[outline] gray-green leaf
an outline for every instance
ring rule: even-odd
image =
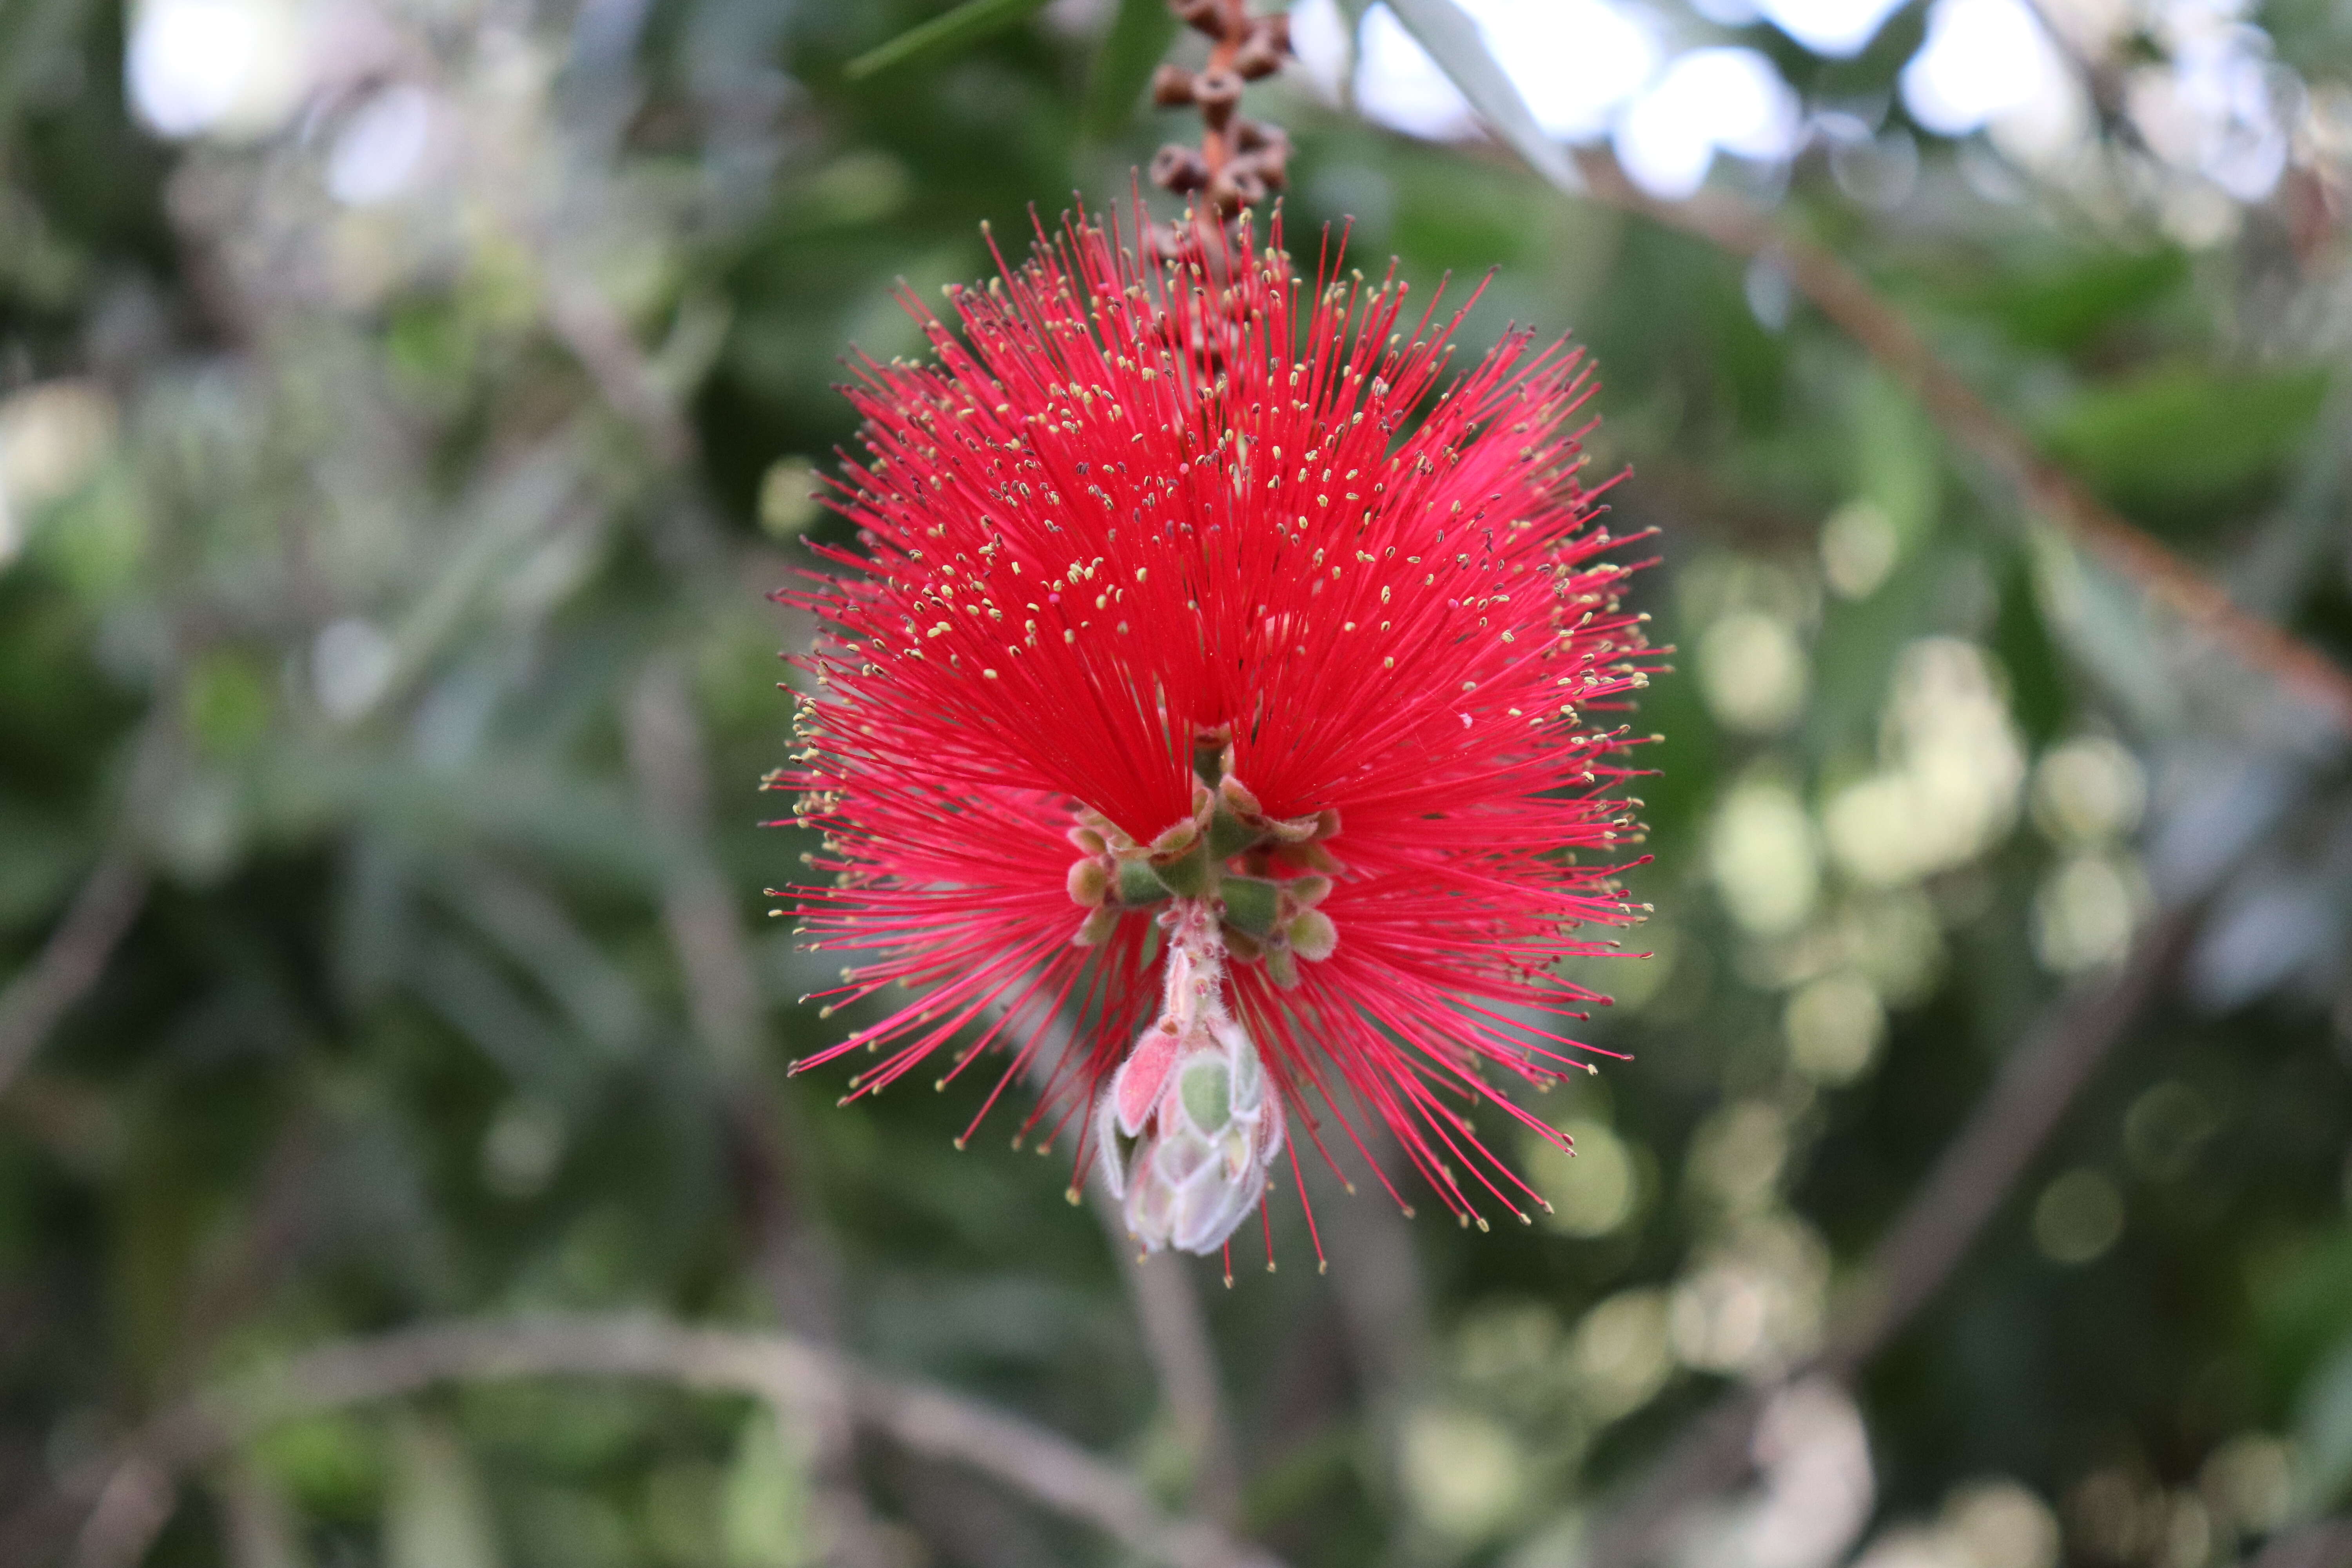
[[[1391,10],[1450,79],[1491,130],[1549,183],[1561,190],[1580,190],[1583,183],[1563,148],[1545,133],[1515,85],[1494,57],[1475,21],[1452,0],[1385,0]]]
[[[961,47],[1014,23],[1042,5],[1045,0],[967,0],[967,3],[928,21],[848,61],[844,72],[852,80],[862,79],[923,56]]]

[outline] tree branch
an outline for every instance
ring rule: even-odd
[[[2148,595],[2253,667],[2326,712],[2340,729],[2352,731],[2352,673],[2316,648],[2238,605],[2224,588],[2107,507],[2060,467],[2043,458],[2025,436],[1942,361],[1917,331],[1856,271],[1832,253],[1794,234],[1767,213],[1735,197],[1710,192],[1682,202],[1660,202],[1637,190],[1606,153],[1588,153],[1579,160],[1591,196],[1745,258],[1770,257],[1801,293],[1925,405],[1943,429],[2019,491],[2024,501]]]
[[[696,715],[692,690],[677,657],[664,654],[650,660],[627,694],[623,717],[629,763],[648,829],[661,858],[663,919],[685,981],[685,998],[697,1030],[724,1071],[735,1075],[753,1068],[765,1027],[759,980],[743,936],[733,894],[708,847],[709,807],[704,739]]]
[[[2158,920],[2141,935],[2121,970],[2104,984],[2079,988],[2045,1013],[2004,1059],[1993,1082],[1872,1257],[1857,1310],[1833,1332],[1818,1368],[1841,1380],[1850,1378],[1885,1347],[1945,1285],[2095,1073],[2180,963],[2195,926],[2194,913],[2181,910]]]
[[[2339,1518],[2324,1521],[2273,1537],[2245,1568],[2343,1568],[2352,1562],[2352,1519]]]
[[[80,888],[66,913],[36,959],[0,995],[0,1094],[6,1089],[63,1016],[98,982],[114,951],[144,907],[151,882],[145,868],[127,851],[118,847],[106,852]]]
[[[2175,969],[2195,927],[2193,911],[2175,910],[2145,931],[2121,970],[2105,983],[2082,986],[2046,1011],[2003,1062],[1992,1083],[1874,1255],[1854,1303],[1817,1356],[1788,1374],[1789,1380],[1823,1374],[1847,1382],[1877,1355],[1945,1286],[2094,1074]],[[1772,1391],[1746,1387],[1727,1395],[1691,1424],[1594,1530],[1586,1568],[1630,1568],[1654,1556],[1675,1520],[1694,1502],[1737,1485],[1749,1473],[1756,1423]]]
[[[1174,1254],[1141,1257],[1128,1236],[1118,1207],[1097,1181],[1090,1182],[1096,1211],[1120,1265],[1135,1315],[1175,1436],[1187,1458],[1192,1506],[1206,1518],[1229,1526],[1238,1515],[1240,1479],[1233,1436],[1224,1414],[1221,1373],[1190,1264]]]
[[[859,1422],[916,1453],[964,1466],[1109,1536],[1138,1555],[1178,1568],[1280,1568],[1278,1562],[1206,1522],[1162,1515],[1131,1477],[1045,1428],[940,1389],[872,1373],[848,1359],[790,1336],[692,1328],[653,1318],[551,1317],[432,1325],[314,1349],[247,1383],[196,1397],[152,1419],[119,1452],[68,1477],[66,1488],[94,1505],[110,1498],[137,1499],[141,1506],[112,1510],[95,1506],[82,1533],[83,1562],[100,1525],[115,1532],[107,1563],[134,1564],[168,1515],[171,1481],[287,1420],[411,1394],[440,1383],[568,1375],[641,1378],[790,1403],[816,1386],[836,1391]]]
[[[553,244],[543,242],[539,246],[546,286],[546,319],[556,338],[584,369],[606,405],[646,440],[656,458],[665,466],[680,466],[695,457],[698,443],[689,423],[637,342],[631,325],[601,290],[584,279],[576,262],[557,257]]]
[[[648,827],[661,855],[663,920],[682,975],[688,1013],[720,1079],[720,1110],[755,1265],[782,1321],[810,1342],[829,1346],[839,1337],[839,1260],[799,1199],[793,1158],[780,1131],[785,1110],[761,1068],[760,1051],[765,1030],[761,990],[731,890],[710,851],[706,747],[689,683],[677,657],[663,654],[650,660],[627,694],[623,716],[628,756]],[[853,1418],[833,1384],[803,1382],[780,1407],[810,1439],[809,1479],[836,1568],[890,1568],[898,1555],[877,1527],[858,1481]]]

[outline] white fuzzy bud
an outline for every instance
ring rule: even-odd
[[[1170,912],[1171,940],[1161,1010],[1107,1085],[1096,1113],[1097,1152],[1107,1185],[1119,1201],[1129,1235],[1149,1252],[1171,1248],[1201,1254],[1215,1252],[1259,1203],[1286,1134],[1285,1118],[1253,1040],[1225,1005],[1223,951],[1214,915],[1204,901],[1187,900]]]

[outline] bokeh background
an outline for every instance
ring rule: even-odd
[[[826,976],[767,910],[805,848],[757,784],[784,759],[796,624],[764,599],[840,528],[807,497],[851,426],[839,356],[919,349],[895,290],[932,298],[1077,194],[1108,205],[1183,117],[1143,103],[1143,76],[1176,37],[1156,0],[985,1],[925,47],[869,55],[947,9],[917,0],[0,0],[0,1563],[285,1568],[772,1568],[1189,1563],[1927,1568],[2347,1563],[2352,1474],[2352,545],[2345,461],[2352,431],[2352,12],[2320,0],[1426,0],[1297,6],[1298,64],[1251,100],[1297,138],[1290,233],[1350,221],[1354,263],[1485,286],[1472,344],[1518,321],[1578,335],[1601,367],[1595,469],[1632,468],[1612,511],[1675,669],[1645,693],[1650,923],[1580,973],[1616,995],[1589,1037],[1632,1058],[1544,1101],[1581,1154],[1523,1153],[1559,1211],[1533,1229],[1467,1233],[1319,1181],[1325,1275],[1287,1199],[1274,1211],[1280,1271],[1126,1257],[1053,1156],[952,1145],[983,1086],[858,1101],[783,1068],[848,1024],[795,1004]],[[1017,1442],[960,1457],[836,1379],[601,1375],[593,1343],[555,1375],[332,1379],[316,1352],[419,1324],[540,1322],[546,1313],[769,1333],[1016,1419],[1174,1533],[1088,1521]],[[199,1433],[188,1400],[292,1384],[303,1410]]]

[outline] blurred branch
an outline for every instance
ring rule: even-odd
[[[624,720],[628,756],[645,816],[661,858],[663,920],[684,977],[688,1011],[719,1074],[720,1110],[758,1270],[782,1320],[813,1344],[830,1344],[839,1337],[838,1262],[798,1200],[792,1154],[780,1135],[784,1110],[758,1064],[764,1026],[760,984],[730,888],[709,847],[709,793],[704,739],[695,712],[691,687],[676,656],[659,655],[650,660],[626,695]],[[847,1568],[881,1568],[896,1560],[866,1506],[856,1475],[854,1424],[835,1384],[805,1382],[787,1391],[786,1409],[811,1443],[810,1478],[835,1560]]]
[[[1190,1267],[1171,1253],[1148,1258],[1138,1254],[1117,1208],[1098,1182],[1092,1184],[1096,1208],[1112,1248],[1118,1257],[1139,1330],[1177,1439],[1189,1463],[1192,1504],[1200,1513],[1222,1525],[1230,1525],[1238,1514],[1240,1482],[1233,1436],[1224,1414],[1220,1370]]]
[[[1775,505],[1742,488],[1718,483],[1701,464],[1679,461],[1664,454],[1643,458],[1638,490],[1629,486],[1611,493],[1612,513],[1639,527],[1654,519],[1675,529],[1693,528],[1738,537],[1752,544],[1811,547],[1818,534],[1820,519]],[[1622,531],[1625,525],[1612,524],[1612,531]]]
[[[549,259],[548,321],[560,341],[587,372],[604,400],[646,439],[656,457],[666,465],[682,464],[696,453],[695,436],[669,389],[666,386],[636,341],[629,323],[602,293],[574,271]]]
[[[1160,1514],[1133,1478],[1045,1428],[943,1390],[877,1375],[829,1351],[793,1337],[699,1329],[645,1318],[548,1318],[436,1325],[335,1344],[300,1355],[245,1385],[193,1399],[152,1420],[116,1454],[68,1477],[67,1487],[93,1501],[76,1552],[76,1568],[131,1568],[168,1518],[176,1478],[285,1421],[416,1392],[444,1382],[570,1375],[645,1378],[790,1403],[815,1385],[835,1390],[859,1422],[912,1451],[974,1469],[1072,1519],[1098,1529],[1140,1556],[1180,1568],[1280,1568],[1276,1561],[1206,1522]]]
[[[2342,1568],[2352,1563],[2352,1519],[2339,1518],[2321,1521],[2272,1539],[2259,1554],[2249,1560],[2246,1568]]]
[[[299,1103],[280,1128],[261,1170],[255,1197],[217,1261],[191,1285],[178,1316],[180,1328],[160,1385],[177,1394],[190,1386],[204,1362],[269,1290],[299,1248],[317,1198],[322,1139],[315,1107]]]
[[[742,933],[733,895],[708,847],[709,793],[705,751],[689,684],[676,657],[663,654],[650,660],[627,694],[624,717],[628,759],[645,816],[661,859],[664,923],[684,974],[687,1004],[697,1031],[726,1073],[737,1075],[755,1064],[763,1027],[760,984]]]
[[[2182,961],[2196,924],[2194,912],[2177,910],[2153,922],[2138,940],[2121,970],[2104,984],[2080,987],[2042,1016],[2004,1060],[1993,1082],[1870,1260],[1862,1305],[1834,1333],[1820,1359],[1820,1370],[1848,1379],[1887,1346],[1944,1284],[2023,1175],[2089,1079]]]
[[[78,891],[67,912],[32,963],[0,995],[0,1094],[6,1089],[62,1017],[98,982],[114,951],[143,909],[151,884],[146,868],[127,850],[119,847],[108,850]]]
[[[2028,1169],[2085,1084],[2177,967],[2196,925],[2193,912],[2175,910],[2145,930],[2121,970],[2104,983],[2081,985],[2045,1012],[2005,1059],[1991,1084],[1873,1256],[1857,1301],[1814,1359],[1788,1373],[1788,1382],[1820,1373],[1848,1381],[1881,1352],[1941,1289]],[[1740,1483],[1750,1473],[1756,1425],[1772,1390],[1750,1387],[1733,1392],[1694,1421],[1594,1530],[1586,1568],[1629,1568],[1655,1555],[1675,1521],[1695,1503]]]
[[[784,1111],[759,1062],[765,1025],[761,985],[730,889],[709,847],[709,801],[705,744],[684,670],[675,657],[661,654],[649,661],[627,694],[623,716],[629,763],[662,866],[662,918],[684,980],[688,1012],[720,1077],[720,1098],[761,1273],[786,1323],[814,1342],[830,1342],[838,1329],[836,1265],[795,1202],[793,1158],[779,1135]]]
[[[1237,1452],[1223,1406],[1223,1380],[1212,1339],[1187,1261],[1169,1253],[1152,1258],[1138,1252],[1118,1205],[1092,1168],[1080,1173],[1110,1249],[1118,1258],[1140,1336],[1177,1442],[1186,1460],[1191,1506],[1218,1525],[1230,1527],[1239,1515],[1241,1482]],[[1028,1075],[1042,1091],[1052,1082],[1066,1052],[1075,1048],[1073,1020],[1062,1014],[1048,1020],[1040,1032],[1040,1047]]]
[[[1359,1192],[1336,1171],[1319,1162],[1309,1168],[1325,1246],[1348,1287],[1334,1292],[1350,1371],[1378,1448],[1379,1479],[1391,1497],[1397,1496],[1402,1471],[1402,1439],[1407,1415],[1424,1394],[1435,1363],[1430,1291],[1415,1243],[1412,1220],[1381,1192]],[[1369,1160],[1385,1169],[1399,1158],[1395,1142],[1383,1126],[1360,1129]]]
[[[1784,269],[1794,288],[1922,401],[1944,430],[2018,489],[2030,507],[2051,520],[2090,552],[2247,663],[2327,711],[2341,729],[2352,731],[2352,673],[2313,647],[2238,605],[2223,587],[2114,511],[2059,467],[2040,456],[2028,437],[1939,358],[1922,335],[1853,268],[1831,252],[1798,236],[1761,209],[1735,197],[1709,192],[1682,202],[1659,202],[1633,187],[1610,155],[1590,152],[1580,162],[1593,196],[1747,258],[1768,258]]]
[[[2126,79],[2116,62],[2095,58],[2070,26],[2061,25],[2071,18],[2053,9],[2047,0],[2025,0],[2026,7],[2068,67],[2079,77],[2103,133],[2141,154],[2150,151],[2136,120],[2128,112]]]

